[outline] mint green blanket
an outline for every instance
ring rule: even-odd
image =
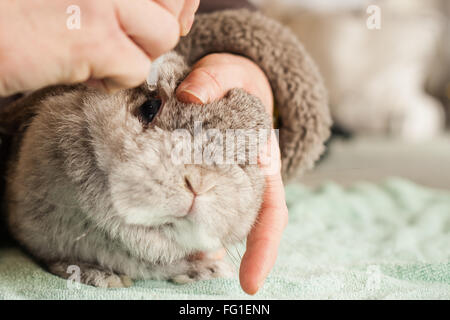
[[[392,179],[381,185],[362,183],[346,189],[332,183],[325,184],[319,189],[311,190],[300,185],[287,186],[287,200],[290,211],[290,221],[282,242],[277,263],[264,287],[254,298],[267,299],[450,299],[450,193],[428,189],[403,180]],[[180,286],[165,281],[137,281],[133,287],[125,289],[100,289],[82,285],[79,289],[67,287],[67,282],[44,271],[18,249],[0,249],[0,298],[5,299],[231,299],[252,298],[242,292],[237,279],[219,279]],[[244,251],[242,246],[233,251],[234,261]]]

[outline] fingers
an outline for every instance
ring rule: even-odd
[[[89,84],[109,92],[114,92],[121,89],[135,87],[141,84],[146,78],[150,70],[151,62],[145,53],[138,47],[125,35],[120,35],[115,43],[108,48],[116,54],[108,53],[92,57],[91,78],[97,81],[90,81]]]
[[[281,238],[288,221],[288,211],[285,200],[284,188],[280,171],[280,166],[276,164],[277,172],[273,171],[274,163],[280,163],[280,154],[276,138],[273,134],[268,149],[270,161],[266,163],[261,163],[262,170],[266,173],[266,186],[263,203],[257,222],[247,238],[247,249],[242,260],[240,270],[240,281],[242,289],[249,294],[255,294],[261,287],[275,263]]]
[[[125,33],[153,60],[164,53],[173,49],[179,41],[180,33],[180,27],[177,17],[159,4],[148,0],[115,0],[117,8],[117,13],[122,27]],[[178,1],[174,0],[173,2],[181,3],[184,1]],[[175,7],[170,10],[176,10]],[[160,1],[168,3],[167,1]]]
[[[0,48],[8,48],[6,58],[2,60],[0,83],[1,94],[38,88],[59,83],[64,84],[84,82],[91,78],[90,84],[110,91],[135,86],[145,81],[151,61],[174,48],[179,40],[180,34],[186,34],[190,29],[199,4],[199,0],[115,0],[101,1],[79,0],[75,1],[81,8],[81,28],[76,31],[66,28],[62,29],[66,22],[67,1],[49,0],[43,10],[37,1],[0,1],[1,5],[0,13],[9,12],[0,16],[0,30],[9,30],[0,36]],[[34,36],[26,32],[31,27],[35,31]],[[21,37],[22,33],[29,37]]]
[[[180,16],[180,14],[183,9],[185,2],[184,0],[154,0],[152,1],[157,3],[171,13],[174,17],[178,19]]]
[[[150,70],[150,61],[173,49],[179,41],[181,29],[185,34],[190,30],[199,4],[199,0],[156,0],[152,1],[146,0],[114,0],[120,25],[124,32],[123,36],[119,35],[115,38],[116,42],[114,47],[108,58],[102,57],[103,61],[96,61],[92,78],[101,80],[88,82],[90,84],[110,92],[125,88],[137,86],[145,80]],[[107,70],[108,74],[100,74]],[[184,26],[179,27],[182,22]]]
[[[240,56],[229,54],[211,54],[202,59],[194,66],[193,70],[181,85],[177,88],[177,96],[183,102],[205,104],[219,99],[226,95],[228,91],[234,88],[241,88],[261,99],[270,114],[273,107],[273,100],[272,91],[268,80],[263,71],[254,63],[250,60]]]
[[[261,157],[261,167],[266,176],[266,187],[263,205],[257,223],[250,233],[247,242],[247,249],[242,261],[240,269],[240,280],[243,290],[250,294],[255,294],[259,289],[276,261],[279,243],[284,229],[287,223],[288,212],[285,201],[284,189],[280,171],[281,165],[280,153],[276,138],[273,134],[265,156]],[[268,79],[259,67],[251,61],[243,57],[229,54],[212,54],[202,59],[195,65],[193,70],[177,90],[177,96],[182,101],[193,103],[205,104],[221,98],[230,90],[234,88],[241,88],[261,99],[270,115],[273,111],[273,95]]]
[[[195,13],[196,13],[198,9],[200,4],[200,0],[185,0],[185,4],[183,9],[180,14],[179,20],[181,29],[181,36],[186,36],[190,31],[194,22]]]
[[[173,14],[173,16],[177,18],[179,22],[180,26],[180,33],[182,37],[188,34],[193,24],[194,20],[194,16],[200,4],[200,0],[153,0]]]
[[[93,70],[92,78],[101,80],[88,83],[110,92],[125,88],[134,87],[142,83],[146,78],[150,70],[150,62],[159,56],[173,49],[179,41],[180,33],[180,26],[178,22],[178,17],[185,8],[184,1],[174,0],[161,0],[157,1],[141,0],[130,1],[126,0],[114,0],[120,25],[125,33],[116,36],[110,53],[95,60]]]
[[[240,269],[240,280],[241,286],[246,293],[251,294],[255,294],[261,287],[275,263],[282,234],[288,220],[288,211],[285,202],[283,185],[281,179],[281,175],[280,177],[268,179],[267,192],[266,190],[265,200],[256,224],[249,235],[247,241],[247,249],[242,261]]]
[[[250,294],[255,294],[259,289],[272,268],[276,260],[278,248],[283,231],[287,223],[288,212],[285,201],[284,189],[280,171],[281,165],[280,153],[276,138],[273,134],[266,153],[260,160],[262,169],[266,176],[266,187],[263,204],[256,224],[250,233],[247,240],[247,249],[242,261],[240,269],[240,280],[243,290]],[[268,113],[273,114],[273,97],[271,88],[266,76],[258,66],[246,58],[229,54],[213,54],[202,59],[195,65],[193,70],[177,90],[177,96],[181,101],[204,104],[222,98],[231,88],[241,88],[260,98],[266,107]]]
[[[156,0],[152,1],[146,0],[136,0],[132,1],[126,0],[115,0],[118,10],[120,22],[126,34],[142,48],[152,60],[156,59],[160,55],[171,50],[175,47],[179,40],[180,35],[186,35],[191,29],[194,19],[195,14],[199,6],[199,0]]]
[[[271,134],[265,149],[263,148],[259,154],[258,162],[263,173],[266,179],[276,179],[281,178],[281,154],[278,142],[278,137],[276,133],[276,130],[272,129],[270,134]]]

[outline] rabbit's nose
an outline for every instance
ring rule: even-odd
[[[195,196],[199,196],[208,192],[214,188],[216,184],[215,183],[215,182],[209,179],[196,178],[187,176],[185,176],[185,180],[186,186],[194,195]]]
[[[190,181],[188,177],[185,177],[185,182],[186,186],[194,195],[195,197],[197,194]]]

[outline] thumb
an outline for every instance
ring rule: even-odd
[[[194,66],[193,70],[178,88],[177,93],[178,99],[184,102],[189,103],[207,104],[222,98],[233,88],[240,88],[260,98],[269,111],[272,109],[273,99],[270,85],[264,73],[255,63],[248,59],[240,56],[229,54],[212,54],[203,58]]]
[[[210,66],[203,66],[194,69],[177,89],[177,96],[182,102],[201,104],[206,104],[223,97],[227,91],[223,84],[227,80],[222,76],[220,76],[221,73],[216,70],[221,68],[220,67]]]

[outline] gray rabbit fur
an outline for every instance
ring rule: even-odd
[[[199,58],[213,52],[228,52],[244,55],[256,62],[265,72],[271,83],[280,116],[280,141],[283,176],[288,177],[296,170],[310,168],[324,149],[323,144],[329,134],[330,120],[325,89],[316,67],[293,34],[279,24],[258,13],[242,10],[231,10],[216,13],[199,15],[189,36],[183,39],[175,51],[167,55],[156,88],[145,83],[138,87],[113,94],[102,93],[82,85],[50,87],[32,94],[0,111],[0,133],[7,137],[8,153],[4,207],[10,232],[19,243],[51,272],[64,278],[69,278],[68,268],[72,265],[80,267],[82,283],[102,287],[122,287],[131,285],[133,279],[168,279],[181,283],[231,275],[232,271],[225,261],[210,259],[207,254],[201,258],[192,257],[198,251],[212,251],[244,240],[255,223],[261,206],[265,180],[259,165],[247,163],[238,165],[175,164],[169,160],[174,148],[169,137],[175,129],[184,129],[193,135],[194,121],[201,121],[204,129],[271,129],[271,122],[260,100],[239,89],[233,89],[220,101],[201,106],[182,103],[175,98],[175,90]],[[139,107],[154,96],[161,96],[165,104],[150,125],[144,124],[139,117]],[[193,189],[198,196],[193,203]],[[213,152],[219,147],[211,144]]]

